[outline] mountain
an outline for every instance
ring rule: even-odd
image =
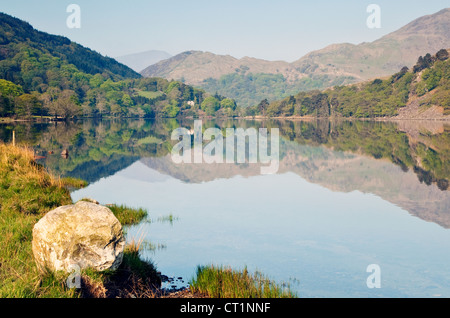
[[[195,85],[201,85],[206,78],[219,78],[223,75],[236,72],[269,73],[281,73],[289,67],[289,63],[281,61],[275,62],[268,61],[254,58],[246,57],[238,59],[229,55],[217,55],[210,52],[194,51],[186,51],[168,59],[150,66],[141,71],[141,75],[145,77],[163,77],[169,79],[183,79],[188,83]]]
[[[331,76],[338,74],[346,74],[354,77],[359,81],[389,75],[398,71],[404,66],[411,67],[416,63],[417,57],[432,52],[436,52],[440,49],[450,47],[450,7],[434,14],[421,17],[411,22],[398,30],[370,43],[363,43],[356,45],[347,43],[341,44],[334,44],[320,50],[312,52],[291,64],[306,74],[315,74],[322,73]]]
[[[269,61],[247,57],[240,59],[227,55],[218,55],[208,52],[192,51],[184,52],[173,57],[150,66],[142,71],[141,75],[145,77],[159,76],[169,79],[182,80],[189,84],[198,86],[211,93],[217,93],[235,99],[240,106],[251,106],[266,98],[270,101],[280,99],[300,91],[319,89],[363,81],[372,78],[390,75],[400,70],[403,66],[412,67],[416,61],[417,57],[430,52],[436,52],[440,49],[450,47],[450,9],[446,8],[436,13],[418,18],[400,29],[370,43],[352,44],[348,43],[334,44],[308,54],[298,60],[291,63],[280,61]]]
[[[150,65],[152,65],[166,59],[167,59],[173,56],[164,51],[154,50],[153,50],[132,54],[121,56],[116,58],[116,60],[125,65],[126,65],[135,71],[139,72],[143,70]]]

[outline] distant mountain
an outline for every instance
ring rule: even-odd
[[[183,79],[188,83],[197,85],[201,85],[206,78],[219,78],[223,75],[236,72],[267,73],[275,74],[284,72],[289,67],[289,63],[283,61],[275,62],[259,59],[247,57],[240,59],[235,58],[229,55],[217,55],[210,52],[194,51],[186,51],[168,59],[150,66],[141,71],[141,75],[145,77],[163,77],[169,79]]]
[[[153,50],[132,54],[121,56],[116,58],[116,60],[125,65],[126,65],[135,71],[139,72],[143,70],[150,65],[152,65],[166,59],[167,59],[173,56],[165,51]]]
[[[242,106],[251,106],[266,98],[270,101],[280,99],[300,91],[324,88],[357,82],[377,77],[387,76],[399,71],[403,66],[412,67],[417,60],[418,56],[436,52],[440,49],[450,47],[450,9],[446,8],[436,13],[418,18],[400,29],[370,43],[363,43],[356,45],[347,43],[341,44],[334,44],[308,54],[298,60],[291,63],[280,61],[269,61],[247,57],[240,59],[227,55],[218,55],[208,52],[192,51],[184,52],[173,57],[150,66],[140,73],[145,77],[159,76],[168,79],[182,80],[189,84],[198,86],[212,93],[216,93],[233,98]]]

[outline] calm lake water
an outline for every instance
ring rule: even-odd
[[[41,162],[56,174],[83,178],[91,183],[87,188],[72,192],[73,199],[93,198],[104,204],[114,203],[147,208],[150,220],[126,229],[127,240],[145,238],[143,257],[150,259],[164,275],[183,279],[176,282],[180,287],[194,276],[198,265],[223,265],[260,272],[279,283],[285,282],[301,297],[450,297],[450,200],[449,189],[450,127],[440,122],[411,122],[389,123],[371,122],[229,121],[203,121],[203,128],[278,128],[280,133],[279,152],[279,168],[277,174],[261,175],[259,163],[177,164],[172,159],[170,149],[176,142],[171,140],[171,132],[178,127],[194,128],[194,121],[102,120],[71,123],[0,125],[0,138],[8,142],[14,129],[17,141],[32,144]],[[367,282],[374,274],[379,274],[380,288],[369,288]],[[370,264],[377,264],[379,272],[366,271]],[[69,149],[69,158],[63,158],[59,155],[63,149]]]

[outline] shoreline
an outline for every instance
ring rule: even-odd
[[[135,117],[82,117],[65,120],[58,120],[43,118],[35,118],[31,119],[19,118],[0,118],[0,124],[17,123],[58,123],[71,122],[79,120],[97,119],[98,120],[108,119],[109,120],[113,119],[118,120],[124,119],[145,120],[188,119],[227,120],[279,120],[302,121],[324,120],[333,121],[378,121],[383,122],[418,121],[443,122],[450,122],[450,115],[438,118],[418,118],[390,117],[361,118],[347,117],[323,117],[301,116],[291,116],[287,117],[281,116],[274,117],[260,116],[227,117],[218,117],[204,116],[195,118],[193,117],[174,117],[176,118],[168,117],[151,118]]]

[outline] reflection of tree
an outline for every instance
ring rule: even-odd
[[[164,156],[168,154],[173,143],[170,139],[171,132],[178,127],[194,129],[193,120],[187,119],[177,120],[173,119],[152,121],[146,120],[132,120],[113,119],[109,120],[86,120],[78,122],[62,122],[51,124],[35,124],[29,123],[0,125],[0,139],[10,141],[13,128],[18,141],[32,143],[38,154],[46,157],[44,163],[58,174],[74,176],[82,175],[90,181],[96,180],[96,176],[104,176],[124,168],[138,158],[147,157]],[[257,121],[222,119],[220,120],[203,120],[203,129],[214,127],[221,129],[225,135],[225,128],[279,128],[281,139],[292,141],[301,145],[322,146],[340,151],[366,155],[378,159],[388,160],[401,168],[405,172],[411,169],[418,177],[419,181],[429,185],[436,183],[441,190],[447,190],[450,177],[450,167],[445,163],[449,161],[450,153],[450,129],[444,128],[441,132],[433,134],[423,132],[412,139],[409,134],[400,131],[395,123],[368,122],[362,121],[332,121],[324,120],[302,121]],[[59,155],[63,149],[69,149],[69,157],[64,161]],[[286,155],[281,148],[281,157]],[[54,155],[48,154],[53,151]]]
[[[280,128],[281,135],[286,139],[300,143],[316,146],[321,145],[340,151],[347,151],[371,156],[376,159],[387,159],[399,166],[405,172],[411,169],[417,174],[420,181],[426,184],[436,183],[441,190],[447,190],[450,177],[449,167],[444,163],[449,161],[450,153],[450,132],[447,128],[440,134],[420,133],[420,140],[412,143],[407,133],[400,131],[395,123],[388,123],[361,121],[343,121],[331,122],[327,120],[315,120],[313,121],[283,121],[277,122]]]
[[[178,126],[169,120],[162,122],[135,120],[130,121],[122,120],[90,120],[92,121],[69,122],[59,122],[51,124],[33,124],[29,123],[4,125],[0,127],[0,137],[7,142],[11,139],[12,129],[16,131],[17,141],[33,145],[37,155],[46,157],[42,162],[58,175],[69,176],[82,176],[89,181],[95,181],[97,177],[109,175],[129,165],[140,157],[163,156],[167,154],[170,148],[169,141],[172,128]],[[67,159],[61,158],[60,154],[63,149],[69,149],[69,155]]]

